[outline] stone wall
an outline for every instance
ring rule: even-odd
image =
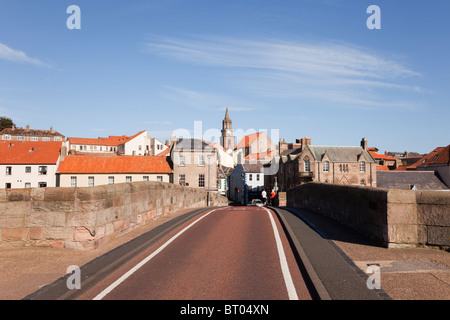
[[[47,246],[74,249],[91,249],[103,244],[171,211],[181,209],[202,207],[206,206],[207,196],[203,189],[183,187],[178,185],[160,182],[153,182],[149,181],[107,185],[88,188],[44,188],[0,190],[0,247],[35,246]],[[221,206],[229,204],[227,198],[217,194],[211,194],[211,206]]]
[[[389,247],[408,246],[418,246],[425,245],[429,246],[450,247],[450,192],[444,191],[421,191],[391,190],[369,187],[346,186],[318,183],[308,183],[291,189],[287,193],[287,206],[306,210],[329,217]]]

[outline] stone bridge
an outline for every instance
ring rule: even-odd
[[[207,194],[203,189],[189,188],[167,183],[149,181],[117,184],[83,188],[44,188],[0,190],[0,247],[37,246],[47,246],[74,249],[91,249],[99,246],[173,210],[202,207],[207,206]],[[225,197],[215,194],[211,194],[211,206],[227,205],[228,201]]]

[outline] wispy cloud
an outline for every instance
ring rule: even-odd
[[[49,67],[50,65],[36,58],[29,57],[25,52],[13,49],[2,43],[0,43],[0,59],[14,62],[31,64],[37,66]]]
[[[166,98],[170,100],[196,109],[217,111],[218,110],[225,110],[226,107],[233,111],[250,111],[254,110],[254,107],[248,103],[227,95],[203,92],[179,87],[166,86],[162,95]]]
[[[246,40],[236,38],[208,37],[175,38],[163,37],[152,37],[146,46],[151,53],[199,65],[230,69],[234,72],[239,71],[239,77],[235,77],[235,82],[244,88],[264,96],[281,97],[290,97],[317,93],[316,98],[323,99],[331,96],[338,97],[337,93],[343,91],[356,96],[352,99],[346,97],[341,103],[346,103],[350,101],[354,104],[371,105],[367,100],[364,104],[364,92],[379,90],[395,90],[420,92],[421,88],[416,85],[408,85],[406,81],[421,75],[408,67],[397,58],[386,58],[386,54],[382,55],[354,45],[328,41],[318,42],[284,41],[276,39]],[[186,96],[196,100],[195,93],[185,92]],[[328,94],[324,94],[324,90],[328,90]]]

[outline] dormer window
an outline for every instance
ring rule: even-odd
[[[8,134],[4,134],[2,137],[3,140],[11,140],[11,135]]]

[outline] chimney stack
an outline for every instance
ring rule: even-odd
[[[368,144],[366,138],[363,138],[361,141],[361,146],[364,150],[368,150]]]

